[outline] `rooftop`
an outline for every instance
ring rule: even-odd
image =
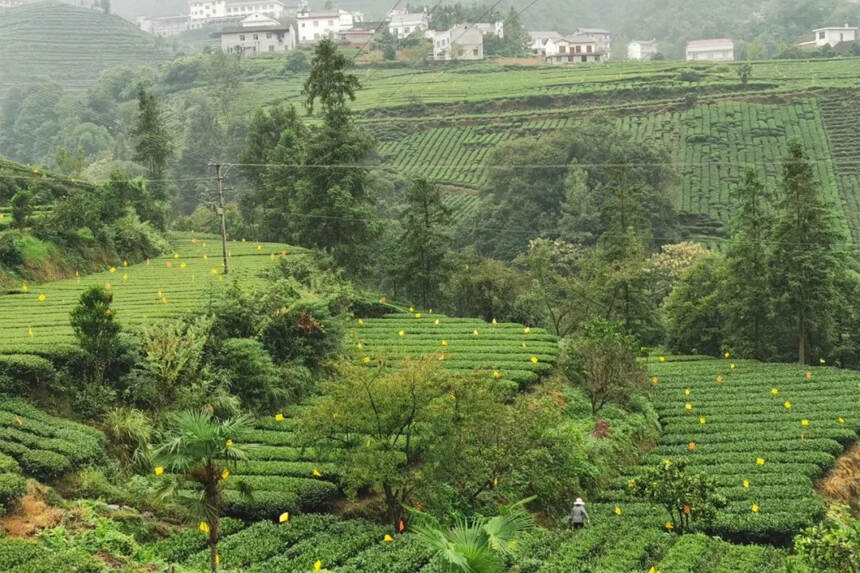
[[[687,42],[687,48],[702,48],[719,47],[733,47],[733,40],[726,38],[719,38],[717,39],[695,40]]]
[[[529,34],[533,40],[542,39],[559,39],[563,37],[561,34],[555,31],[530,31]]]
[[[330,10],[326,11],[298,13],[296,19],[311,19],[334,18],[339,18],[340,14],[339,10]]]
[[[219,32],[212,34],[216,37],[229,34],[238,34],[257,33],[264,32],[268,33],[289,31],[292,26],[288,24],[282,24],[275,26],[243,27],[225,27]]]
[[[823,31],[838,30],[842,31],[847,30],[851,30],[856,31],[859,29],[856,27],[851,27],[847,25],[842,26],[828,27],[824,27],[813,30],[815,32]]]

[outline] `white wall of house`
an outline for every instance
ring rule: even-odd
[[[627,56],[629,60],[640,61],[651,60],[658,50],[656,40],[650,41],[633,41],[628,44],[627,51]]]
[[[611,34],[608,30],[596,28],[579,28],[575,33],[576,36],[581,36],[591,40],[595,41],[604,61],[611,59]]]
[[[281,53],[290,51],[296,48],[295,29],[291,26],[285,28],[281,26],[274,27],[256,27],[244,29],[228,29],[221,33],[221,47],[224,52],[237,53],[249,56],[268,53]]]
[[[310,44],[325,38],[337,38],[339,33],[352,28],[354,24],[354,18],[352,14],[343,10],[333,10],[321,12],[300,12],[297,16],[297,27],[299,44]]]
[[[594,63],[602,61],[604,54],[600,49],[599,45],[595,41],[579,36],[575,36],[570,38],[552,39],[547,41],[544,57],[545,62],[553,64],[571,64]]]
[[[192,0],[187,3],[191,29],[198,29],[210,21],[225,18],[237,18],[257,13],[278,19],[286,16],[286,7],[281,0]]]
[[[429,16],[425,13],[421,12],[419,13],[393,13],[389,15],[389,21],[388,28],[390,33],[395,37],[399,39],[404,39],[416,31],[420,32],[425,31],[429,28]]]
[[[832,47],[844,41],[849,42],[857,41],[857,36],[858,28],[854,27],[849,27],[847,24],[843,27],[831,27],[818,29],[814,30],[815,38],[815,44],[820,47],[827,45]]]
[[[428,30],[424,35],[433,42],[433,52],[432,59],[439,61],[461,60],[465,61],[472,60],[480,60],[484,59],[483,46],[483,34],[472,24],[460,24],[446,31],[438,31]]]
[[[734,61],[734,45],[731,40],[723,39],[717,39],[713,40],[704,40],[688,42],[686,49],[686,61],[692,61],[722,62],[729,61]]]
[[[180,34],[190,29],[190,21],[187,15],[181,16],[155,17],[139,17],[135,20],[138,26],[144,32],[160,37],[168,37]]]

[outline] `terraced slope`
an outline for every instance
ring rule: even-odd
[[[845,168],[860,168],[860,158],[845,131],[831,134],[831,142],[835,139],[846,144],[837,148],[835,172],[818,102],[807,98],[790,103],[774,104],[727,101],[642,115],[624,115],[616,119],[617,127],[630,132],[637,141],[661,143],[668,149],[681,177],[680,187],[674,201],[679,211],[699,216],[702,222],[689,232],[706,241],[727,235],[724,226],[730,215],[729,192],[741,179],[747,166],[756,167],[769,185],[776,186],[781,176],[781,161],[787,150],[787,144],[794,136],[801,140],[812,159],[817,178],[847,228],[860,226],[860,214],[857,207],[860,196],[860,176]],[[491,165],[486,164],[492,150],[502,142],[529,136],[535,136],[575,126],[581,119],[578,113],[540,119],[499,117],[497,122],[459,125],[454,123],[417,131],[401,137],[389,134],[379,148],[388,165],[400,172],[466,188],[478,189],[485,185]],[[842,121],[847,127],[860,113]]]
[[[814,496],[812,480],[826,472],[845,448],[856,441],[860,423],[860,375],[856,372],[823,367],[808,369],[793,365],[724,360],[671,360],[665,363],[649,363],[649,371],[657,380],[656,403],[663,428],[661,439],[643,463],[656,464],[667,458],[687,460],[689,469],[707,474],[716,480],[720,491],[729,500],[710,530],[727,538],[735,536],[787,539],[822,516],[825,508]],[[659,513],[648,509],[628,495],[625,477],[603,500],[627,513]]]
[[[841,91],[821,99],[821,115],[828,137],[842,203],[844,208],[854,243],[860,242],[860,99],[855,92]]]
[[[138,324],[196,308],[218,290],[226,287],[234,278],[245,284],[254,284],[262,270],[274,265],[279,258],[304,252],[300,249],[278,244],[264,244],[236,241],[230,242],[231,268],[226,280],[222,272],[220,240],[212,238],[195,238],[183,234],[174,241],[175,252],[138,265],[124,266],[122,261],[116,261],[115,266],[96,274],[40,285],[22,285],[17,289],[0,297],[0,353],[18,353],[49,354],[60,345],[74,343],[74,337],[69,322],[69,313],[77,303],[81,292],[89,286],[109,286],[114,295],[114,311],[121,324]]]
[[[54,82],[66,89],[82,89],[94,82],[102,71],[111,67],[157,64],[168,59],[166,50],[158,46],[154,38],[142,32],[133,24],[117,16],[107,15],[97,10],[78,8],[65,4],[50,1],[18,7],[4,11],[0,20],[0,97],[11,87],[44,81]]]
[[[366,354],[367,358],[386,358],[393,361],[405,356],[436,355],[446,368],[467,371],[484,371],[500,381],[521,386],[537,381],[541,374],[552,370],[558,355],[557,339],[544,330],[511,323],[488,323],[479,319],[455,318],[439,314],[416,312],[407,313],[393,313],[380,318],[357,319],[352,330],[353,342],[358,352]]]
[[[57,478],[72,470],[101,462],[106,456],[106,441],[103,432],[84,425],[51,416],[19,399],[1,398],[0,406],[0,471],[16,470],[15,461],[23,474],[43,480]]]

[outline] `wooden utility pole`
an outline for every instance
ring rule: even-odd
[[[223,271],[225,275],[229,273],[227,244],[226,231],[226,215],[223,188],[223,181],[224,177],[221,164],[215,164],[216,176],[218,186],[219,202],[217,210],[221,220],[221,235],[223,262]]]

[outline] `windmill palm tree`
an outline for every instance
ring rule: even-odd
[[[210,565],[212,572],[218,568],[217,544],[219,539],[219,525],[223,502],[223,481],[230,477],[230,469],[236,462],[247,458],[246,450],[233,442],[240,434],[251,426],[251,418],[245,415],[219,422],[208,412],[189,411],[174,415],[153,452],[156,465],[155,472],[158,476],[165,472],[169,474],[162,487],[162,495],[172,498],[188,511],[189,517],[199,521],[201,531],[207,534],[210,551]]]
[[[503,509],[498,516],[488,518],[480,516],[469,518],[455,517],[453,526],[449,527],[442,524],[434,517],[420,511],[411,511],[417,518],[415,524],[409,527],[417,541],[433,552],[443,571],[454,573],[500,573],[504,571],[503,557],[508,554],[515,548],[517,538],[520,534],[533,526],[533,521],[523,506],[535,498],[528,498]]]

